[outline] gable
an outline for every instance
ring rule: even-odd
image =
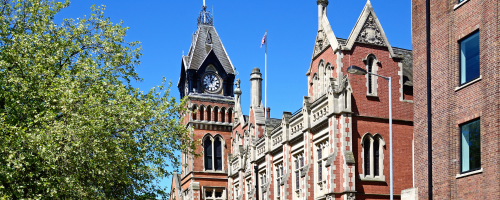
[[[370,2],[368,0],[352,31],[350,35],[344,48],[344,50],[351,50],[355,42],[379,46],[387,47],[391,58],[399,57],[395,54],[388,40],[382,27]]]

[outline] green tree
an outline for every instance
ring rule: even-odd
[[[60,24],[53,23],[54,17],[62,9],[68,6],[69,2],[56,2],[52,0],[0,0],[0,199],[136,199],[158,196],[166,197],[167,189],[159,186],[158,180],[170,174],[166,169],[177,168],[180,163],[175,153],[180,151],[193,154],[196,144],[191,139],[190,130],[179,123],[182,119],[182,113],[187,112],[184,100],[179,103],[169,95],[171,83],[167,87],[165,81],[145,94],[132,86],[130,81],[142,81],[134,69],[140,64],[141,47],[139,42],[125,42],[124,37],[128,29],[112,22],[103,16],[104,7],[92,7],[91,15],[75,19],[66,19]]]

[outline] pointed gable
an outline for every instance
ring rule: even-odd
[[[200,24],[194,36],[193,43],[188,56],[188,61],[185,69],[191,69],[198,70],[210,52],[213,51],[222,65],[227,74],[234,74],[235,72],[234,68],[228,56],[220,38],[216,31],[214,26],[208,25],[204,25]]]
[[[306,74],[310,73],[312,69],[312,63],[315,58],[323,52],[329,47],[333,47],[332,48],[334,52],[339,48],[339,44],[335,35],[332,29],[328,19],[326,15],[324,15],[321,22],[321,29],[319,30],[318,31],[316,39],[312,57],[310,67],[307,73]]]
[[[344,48],[344,50],[351,50],[355,42],[373,45],[379,46],[383,46],[388,48],[391,57],[396,57],[392,48],[378,19],[369,0],[368,0],[361,14],[358,19],[356,24],[350,35]]]

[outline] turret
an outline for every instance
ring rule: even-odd
[[[250,79],[251,85],[251,107],[256,108],[256,107],[260,107],[262,103],[262,75],[259,68],[254,68],[252,71]]]
[[[323,16],[327,14],[326,12],[327,10],[328,0],[317,0],[318,10],[318,30],[321,30],[322,28],[322,20]]]

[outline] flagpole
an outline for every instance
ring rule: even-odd
[[[267,29],[265,35],[266,35],[265,42],[265,47],[266,45],[265,50],[265,108],[264,112],[267,112],[267,42],[268,44],[267,37],[268,39],[267,33]]]

